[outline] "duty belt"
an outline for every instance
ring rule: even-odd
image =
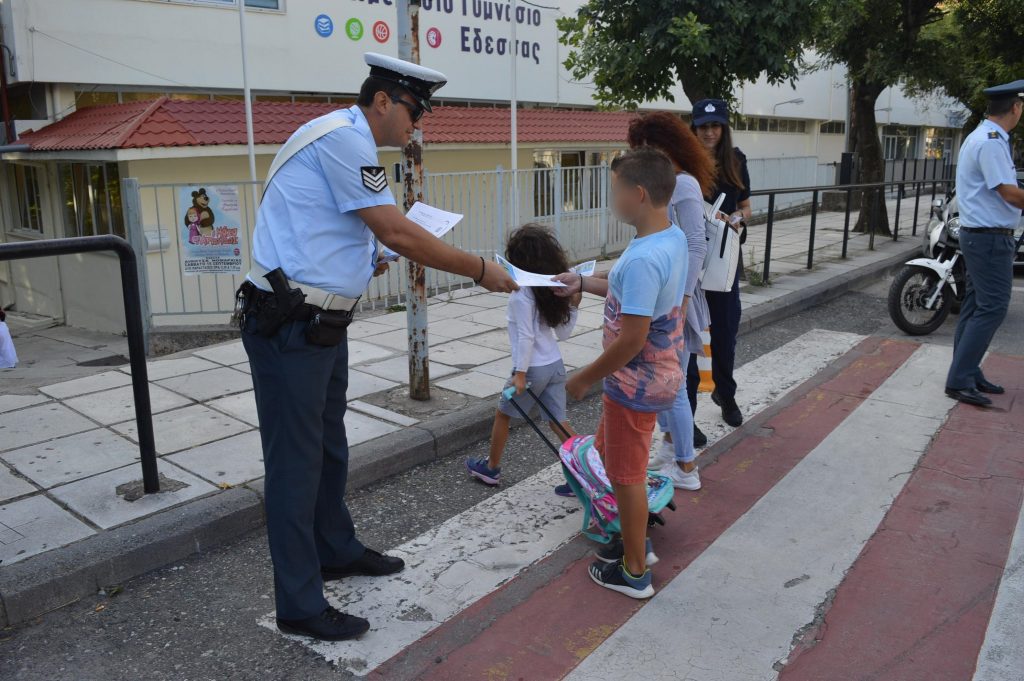
[[[325,310],[338,311],[352,311],[359,302],[359,298],[353,299],[289,279],[288,282],[290,287],[300,289],[306,297],[304,303]],[[262,291],[270,292],[271,290],[265,276],[269,271],[254,260],[246,278]]]
[[[1010,228],[982,227],[972,227],[962,226],[962,229],[971,232],[976,233],[997,235],[1014,237],[1014,230]]]

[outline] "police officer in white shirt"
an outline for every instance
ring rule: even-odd
[[[1018,185],[1007,133],[1018,125],[1024,106],[1024,79],[984,90],[989,101],[986,119],[965,139],[960,151],[956,177],[956,187],[961,226],[959,242],[967,270],[967,289],[954,339],[953,360],[946,380],[946,395],[965,403],[985,407],[993,404],[985,394],[1003,394],[1004,388],[986,379],[980,368],[981,361],[996,331],[1006,316],[1011,296],[1015,250],[1014,230],[1018,225],[1024,205],[1024,191]]]
[[[326,602],[322,582],[354,575],[384,576],[403,570],[404,562],[360,544],[344,499],[349,455],[344,423],[348,377],[347,328],[357,301],[372,277],[388,267],[378,259],[376,239],[400,254],[410,256],[423,265],[466,276],[491,291],[510,292],[518,287],[500,265],[451,247],[404,217],[397,207],[377,155],[377,147],[402,147],[408,142],[424,113],[431,111],[430,98],[447,80],[441,73],[390,57],[369,53],[364,57],[371,69],[354,106],[328,114],[301,127],[277,155],[257,217],[253,241],[253,268],[238,293],[236,314],[251,367],[264,453],[267,528],[274,573],[277,625],[283,631],[324,640],[343,640],[360,636],[370,628],[366,619],[339,612]]]

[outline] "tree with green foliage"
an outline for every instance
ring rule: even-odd
[[[764,73],[770,83],[795,82],[803,41],[808,37],[809,17],[815,0],[590,0],[574,14],[558,21],[562,42],[571,48],[565,65],[577,80],[591,79],[596,87],[595,99],[603,105],[635,108],[638,104],[662,98],[674,101],[671,90],[678,83],[691,102],[712,96],[731,100],[734,87],[743,82],[754,81]]]
[[[944,19],[943,0],[846,0],[838,3],[830,3],[817,12],[813,46],[826,64],[845,64],[850,84],[850,111],[849,150],[859,154],[861,171],[859,181],[865,183],[884,181],[884,157],[875,114],[878,96],[887,88],[898,85],[914,75],[926,71],[941,43],[933,32],[924,29]],[[866,231],[873,228],[876,233],[891,235],[883,191],[873,190],[863,192],[861,212],[855,230]]]

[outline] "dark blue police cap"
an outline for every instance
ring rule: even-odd
[[[1024,78],[1008,83],[988,88],[983,91],[987,98],[991,100],[1000,100],[1024,97]]]
[[[727,105],[725,101],[720,99],[702,99],[694,104],[692,114],[692,123],[694,127],[699,127],[706,124],[715,122],[725,125],[729,125],[729,113]]]

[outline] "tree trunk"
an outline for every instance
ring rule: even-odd
[[[855,144],[854,150],[859,153],[860,165],[860,172],[857,183],[874,183],[884,181],[885,165],[882,146],[878,132],[875,111],[877,99],[885,87],[881,84],[869,81],[854,80],[852,84],[853,107],[851,118],[852,133],[851,138]],[[885,200],[885,191],[880,189],[863,190],[861,201],[861,211],[853,231],[886,236],[891,236]]]

